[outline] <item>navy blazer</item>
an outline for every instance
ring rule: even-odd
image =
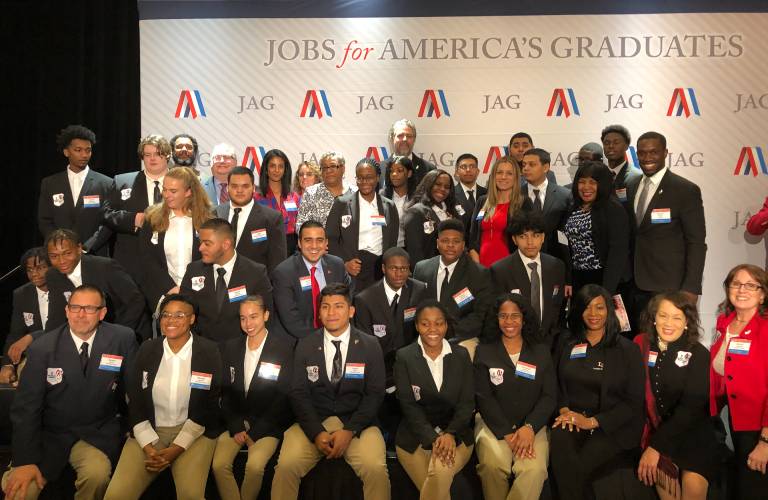
[[[5,341],[2,364],[4,365],[11,364],[11,360],[8,356],[8,351],[11,345],[26,335],[42,329],[42,325],[36,287],[33,283],[29,282],[13,290],[11,321],[10,328]]]
[[[132,277],[138,281],[141,273],[142,260],[138,247],[138,229],[134,227],[136,215],[145,211],[149,205],[145,174],[143,170],[120,174],[115,177],[115,187],[110,202],[110,212],[105,215],[105,223],[117,234],[114,249],[114,258],[123,265]]]
[[[339,257],[346,262],[358,256],[360,213],[359,199],[357,191],[340,196],[335,199],[326,221],[326,232],[328,240],[328,252]],[[382,254],[390,248],[396,246],[399,232],[399,218],[396,207],[390,199],[377,195],[376,199],[379,214],[385,217],[385,226],[381,227],[382,239]]]
[[[418,262],[438,255],[437,242],[437,227],[440,221],[433,209],[420,202],[410,207],[405,210],[402,224],[404,229],[405,241],[405,245],[410,257],[411,267],[413,268]]]
[[[242,234],[235,250],[240,254],[256,262],[264,265],[271,274],[274,268],[287,257],[287,249],[285,227],[281,213],[271,208],[262,205],[254,201],[251,210],[243,228]],[[230,220],[231,204],[228,202],[215,207],[216,216],[228,221]],[[255,239],[252,232],[266,230],[265,239],[257,235]]]

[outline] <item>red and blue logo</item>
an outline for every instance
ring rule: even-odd
[[[758,168],[763,175],[768,175],[768,170],[763,152],[761,147],[742,147],[740,155],[734,170],[734,175],[751,175],[755,177],[758,176]]]
[[[370,146],[367,150],[366,155],[365,153],[365,158],[373,159],[380,163],[383,161],[388,159],[389,157],[386,147],[380,146],[382,147]]]
[[[626,159],[630,167],[641,168],[639,163],[637,154],[635,146],[630,146],[626,154]]]
[[[249,169],[257,174],[259,174],[266,151],[263,146],[247,146],[243,155],[242,156],[242,161],[241,166]]]
[[[488,151],[482,172],[483,174],[487,174],[494,163],[497,159],[503,156],[507,156],[509,152],[508,146],[491,146]]]
[[[564,116],[568,119],[571,115],[580,116],[578,105],[573,88],[555,88],[550,101],[547,113],[547,117],[558,116]]]
[[[195,120],[198,116],[206,117],[205,109],[203,105],[203,101],[199,90],[193,90],[186,89],[181,90],[175,114],[175,118],[180,118],[183,111],[183,117],[186,118],[190,116]],[[194,98],[193,100],[192,94],[194,94]]]
[[[450,113],[446,97],[444,91],[441,89],[436,90],[430,89],[426,89],[424,93],[418,114],[418,117],[421,118],[425,116],[430,117],[434,116],[437,120],[442,116],[450,117]]]
[[[692,88],[675,88],[672,95],[666,115],[667,116],[680,116],[684,115],[688,119],[691,115],[700,116],[700,112],[694,89]]]
[[[317,116],[320,120],[323,116],[332,117],[331,109],[327,97],[325,90],[307,90],[303,104],[300,113],[300,117],[312,117]]]

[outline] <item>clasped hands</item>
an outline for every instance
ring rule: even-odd
[[[432,445],[432,451],[431,460],[439,460],[445,467],[451,467],[455,464],[456,448],[456,442],[454,436],[449,433],[441,433],[434,441]]]
[[[351,441],[354,436],[352,431],[344,429],[340,429],[332,432],[323,431],[316,435],[314,442],[319,451],[325,455],[327,459],[339,458],[343,456]]]
[[[173,462],[185,449],[176,444],[172,444],[166,448],[161,449],[157,449],[150,443],[143,448],[145,456],[145,469],[149,472],[160,472],[171,465]]]
[[[527,458],[531,459],[535,458],[534,442],[535,434],[532,428],[528,425],[524,425],[516,430],[515,432],[505,435],[504,439],[512,452],[517,459],[523,459]]]

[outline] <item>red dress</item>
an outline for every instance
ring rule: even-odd
[[[479,253],[481,265],[487,268],[497,261],[509,255],[506,231],[508,217],[509,203],[503,203],[497,205],[492,216],[488,219],[480,221],[481,231],[480,251]]]

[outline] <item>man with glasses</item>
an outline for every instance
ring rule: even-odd
[[[328,215],[335,199],[354,190],[344,182],[345,164],[345,158],[338,152],[325,152],[319,160],[322,180],[320,183],[307,187],[301,201],[296,222],[296,231],[305,221],[312,220],[317,221],[325,226]]]
[[[57,479],[68,463],[76,473],[76,499],[101,499],[106,491],[112,471],[111,463],[116,463],[120,449],[122,435],[119,415],[125,415],[125,373],[137,350],[134,332],[126,327],[103,322],[107,312],[105,297],[99,288],[89,285],[81,285],[73,290],[66,308],[67,321],[28,347],[26,367],[12,405],[10,417],[13,427],[12,450],[12,468],[3,477],[2,485],[6,498],[36,499],[47,482]]]
[[[470,153],[464,153],[456,160],[454,177],[457,181],[455,188],[456,201],[458,202],[457,211],[461,217],[466,229],[466,234],[468,237],[471,221],[471,217],[474,212],[477,200],[487,193],[487,189],[476,182],[479,174],[478,161],[477,157]]]
[[[211,152],[211,177],[208,177],[203,183],[203,187],[214,207],[229,201],[229,196],[227,188],[228,184],[228,176],[231,170],[236,166],[237,160],[236,154],[233,146],[226,143],[221,143],[214,146]]]

